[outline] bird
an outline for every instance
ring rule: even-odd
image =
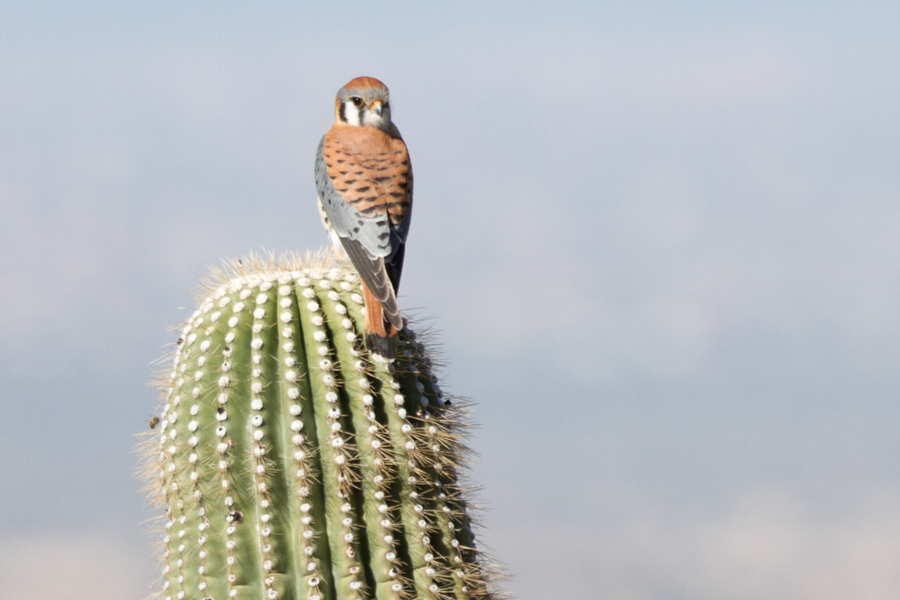
[[[370,77],[356,77],[339,89],[335,102],[335,121],[321,139],[315,161],[315,176],[320,216],[339,260],[350,262],[360,276],[365,308],[365,344],[373,356],[389,362],[395,359],[397,332],[404,328],[404,321],[399,311],[397,298],[411,216],[413,193],[413,175],[408,149],[396,125],[392,122],[388,88],[380,80]]]

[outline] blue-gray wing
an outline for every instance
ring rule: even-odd
[[[392,254],[392,240],[390,219],[388,214],[373,214],[368,216],[360,213],[338,191],[328,173],[329,167],[326,163],[323,150],[325,139],[324,135],[317,151],[315,170],[316,186],[323,209],[332,227],[341,238],[358,242],[370,254],[375,257],[385,257]]]
[[[324,150],[325,136],[317,151],[315,171],[317,190],[322,208],[333,230],[337,233],[345,252],[372,294],[382,305],[384,315],[398,330],[404,328],[396,298],[402,264],[405,234],[408,229],[408,217],[399,229],[392,224],[389,213],[371,210],[369,215],[363,214],[345,199],[345,194],[354,198],[358,207],[366,197],[353,196],[356,189],[351,190],[345,180],[356,181],[340,173],[341,167],[327,163]],[[338,171],[338,184],[342,188],[337,190],[328,170]],[[331,157],[335,161],[346,161],[346,158]],[[359,165],[352,165],[347,169],[358,169]]]

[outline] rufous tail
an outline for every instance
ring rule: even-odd
[[[396,358],[396,344],[397,332],[394,326],[384,319],[382,305],[363,282],[362,289],[364,293],[365,311],[365,323],[366,345],[370,352],[388,360]]]

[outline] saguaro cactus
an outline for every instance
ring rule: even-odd
[[[164,376],[162,413],[144,445],[151,495],[164,505],[163,576],[158,597],[168,600],[195,599],[401,600],[414,599],[494,599],[485,561],[475,549],[470,518],[457,475],[467,451],[460,440],[464,408],[441,393],[427,351],[408,327],[401,334],[395,363],[373,362],[364,347],[362,298],[356,274],[324,258],[241,261],[218,273],[180,334],[171,371]]]

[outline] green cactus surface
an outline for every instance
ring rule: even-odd
[[[162,579],[156,597],[167,600],[329,600],[494,599],[493,570],[475,546],[470,515],[458,476],[468,451],[461,442],[466,403],[442,394],[427,351],[408,326],[399,334],[397,358],[392,364],[374,360],[364,348],[363,303],[357,274],[325,257],[246,258],[216,272],[204,286],[198,309],[180,330],[172,370],[163,374],[161,413],[142,443],[150,496],[165,508],[161,531]]]

